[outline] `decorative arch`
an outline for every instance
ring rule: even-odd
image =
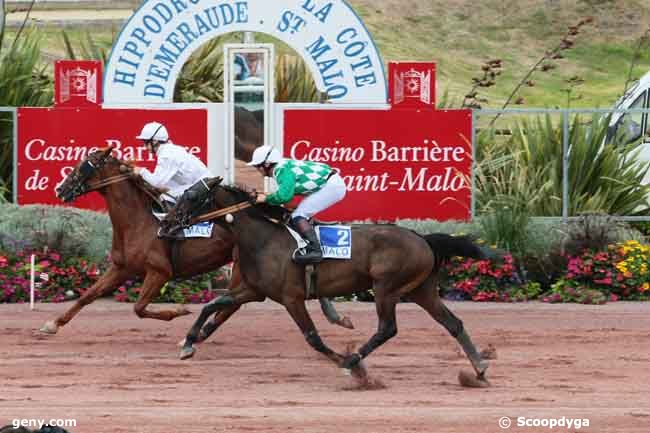
[[[171,103],[177,78],[188,57],[205,42],[227,33],[243,31],[265,33],[281,40],[291,47],[303,58],[313,75],[319,90],[328,94],[331,101],[336,103],[383,104],[387,103],[387,88],[382,59],[372,38],[360,18],[344,0],[321,1],[316,0],[148,0],[130,18],[115,41],[104,79],[104,103],[109,104],[133,104]]]

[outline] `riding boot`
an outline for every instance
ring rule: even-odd
[[[294,255],[294,261],[299,264],[319,263],[323,260],[320,242],[313,227],[306,218],[298,217],[293,220],[293,225],[301,236],[307,241],[307,245],[303,253],[297,252]]]
[[[180,227],[172,228],[174,227],[167,227],[161,226],[157,232],[157,237],[162,239],[175,240],[185,240],[185,235],[184,230]],[[167,202],[168,208],[168,213],[173,211],[177,203]]]

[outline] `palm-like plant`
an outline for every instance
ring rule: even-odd
[[[29,29],[20,33],[8,44],[4,30],[4,4],[0,4],[2,11],[0,30],[0,106],[44,106],[51,105],[53,96],[51,79],[46,74],[46,66],[41,60],[40,45],[41,39],[36,29]],[[6,198],[12,189],[13,171],[13,120],[10,112],[0,113],[0,186],[4,186],[3,191]]]
[[[512,129],[514,134],[508,139],[499,141],[493,132],[487,131],[479,135],[477,150],[477,198],[479,209],[490,206],[499,197],[512,197],[519,202],[523,200],[529,213],[535,216],[560,216],[562,211],[562,124],[555,125],[549,115],[532,121],[518,121]],[[650,186],[643,186],[641,182],[650,164],[638,162],[639,143],[624,145],[624,139],[617,140],[611,145],[603,145],[609,122],[600,116],[594,116],[590,122],[584,122],[576,115],[570,127],[570,144],[568,157],[569,181],[569,215],[578,215],[585,212],[602,212],[613,215],[650,215],[650,206],[647,201],[650,191]]]

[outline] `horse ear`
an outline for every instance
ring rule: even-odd
[[[111,155],[112,151],[114,148],[114,146],[110,145],[104,150],[102,154],[102,158],[105,158]]]

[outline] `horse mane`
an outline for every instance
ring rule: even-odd
[[[267,203],[258,203],[253,205],[249,208],[251,216],[255,216],[261,219],[269,220],[269,218],[274,220],[283,221],[289,213],[287,209],[281,206],[271,205]],[[223,189],[232,194],[237,202],[250,201],[251,199],[251,194],[256,191],[244,185],[235,183],[230,185],[218,185]]]
[[[137,188],[143,191],[148,198],[162,206],[158,197],[165,192],[165,191],[152,185],[145,181],[142,177],[138,176],[131,176],[130,181],[134,183]],[[128,172],[132,172],[135,165],[132,161],[128,161],[122,160],[117,158],[112,155],[109,155],[106,160],[107,163],[116,164],[120,166],[125,166]]]

